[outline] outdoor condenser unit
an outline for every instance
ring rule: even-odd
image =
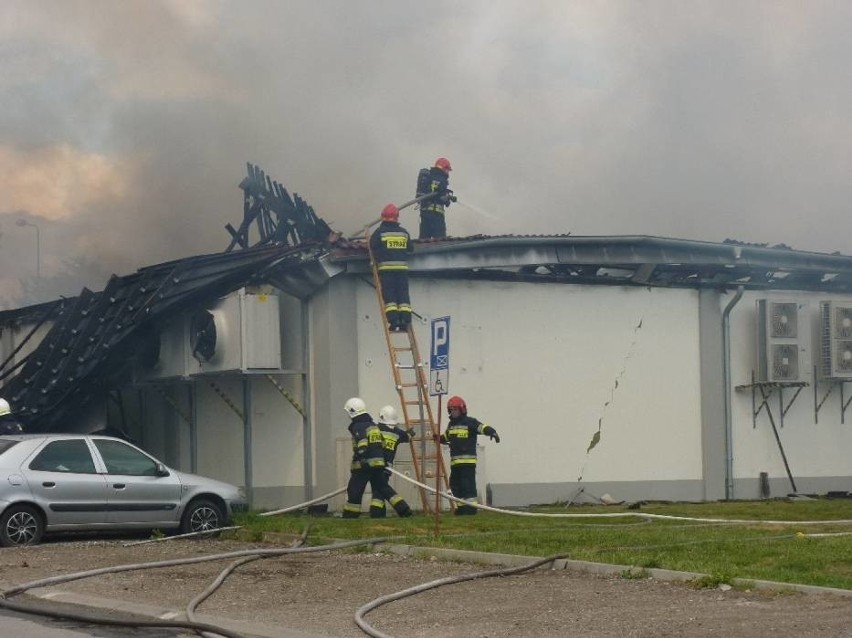
[[[279,308],[279,299],[277,295],[252,293],[240,290],[221,299],[213,305],[178,316],[159,333],[156,363],[140,372],[140,380],[154,380],[187,377],[198,374],[261,370],[273,372],[281,369],[281,331]]]
[[[822,377],[845,379],[852,378],[852,305],[839,303],[831,301],[822,301],[820,305],[820,372]]]
[[[281,369],[281,353],[279,299],[277,295],[261,293],[252,293],[242,289],[223,298],[211,308],[198,310],[190,315],[188,337],[190,358],[188,368],[189,374],[199,374],[235,371],[266,370],[272,371]]]
[[[761,299],[756,302],[757,344],[757,377],[759,382],[809,382],[811,378],[810,331],[807,321],[808,317],[808,306],[807,302],[783,301]]]

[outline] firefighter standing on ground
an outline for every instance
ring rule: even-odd
[[[440,437],[440,442],[449,445],[451,459],[450,488],[454,496],[470,503],[477,504],[476,471],[476,453],[477,435],[485,435],[499,443],[500,438],[495,429],[467,415],[467,407],[465,402],[460,396],[452,396],[447,403],[449,422],[445,431]],[[472,515],[478,513],[475,505],[457,505],[455,515]]]
[[[10,404],[4,399],[0,398],[0,435],[9,434],[19,434],[23,432],[23,429],[20,423],[12,414]]]
[[[405,430],[398,426],[399,421],[396,409],[392,405],[387,405],[380,409],[378,420],[378,425],[383,435],[384,453],[386,468],[391,468],[394,462],[397,449],[399,445],[410,442],[416,433],[414,429]],[[389,479],[390,470],[386,470]]]
[[[408,279],[408,259],[413,247],[409,233],[398,223],[399,209],[393,204],[387,204],[381,212],[382,222],[373,233],[370,240],[370,248],[378,270],[382,294],[385,305],[385,313],[390,329],[394,331],[407,329],[411,322],[412,309],[410,303]]]
[[[348,428],[352,437],[353,453],[350,477],[347,488],[347,500],[343,510],[343,518],[359,518],[361,511],[361,503],[367,483],[371,484],[372,496],[370,507],[370,517],[375,518],[385,517],[385,508],[384,501],[387,499],[400,517],[411,516],[412,512],[406,501],[389,485],[386,471],[384,439],[382,432],[367,411],[365,403],[361,398],[353,397],[345,403],[344,410],[352,421]]]
[[[449,160],[443,157],[438,157],[431,168],[422,168],[418,175],[416,194],[418,198],[428,194],[435,194],[421,201],[420,206],[420,226],[419,239],[436,238],[442,238],[447,236],[445,215],[445,208],[457,200],[453,193],[448,187],[449,173],[452,169]]]

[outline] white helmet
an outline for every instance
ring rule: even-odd
[[[10,404],[4,399],[0,398],[0,416],[4,416],[10,414],[11,412]]]
[[[382,407],[379,413],[378,421],[383,424],[390,425],[397,425],[399,421],[396,409],[392,405],[387,405]]]
[[[354,397],[347,400],[344,406],[344,410],[350,418],[363,414],[367,411],[365,402],[360,397]]]

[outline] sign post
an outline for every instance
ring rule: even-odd
[[[442,405],[442,397],[448,393],[449,375],[450,316],[437,318],[432,320],[431,324],[430,371],[430,396],[438,396],[438,411],[437,428],[439,436],[441,431]],[[441,444],[439,438],[436,442],[435,470],[436,480],[435,487],[436,491],[435,510],[435,535],[439,536],[441,501],[440,493],[442,484],[441,477]]]
[[[431,323],[430,373],[430,395],[440,397],[448,393],[449,367],[450,323],[450,316],[433,319]]]

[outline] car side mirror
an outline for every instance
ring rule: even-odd
[[[156,463],[156,476],[161,477],[166,477],[170,475],[170,474],[166,467],[161,463]]]

